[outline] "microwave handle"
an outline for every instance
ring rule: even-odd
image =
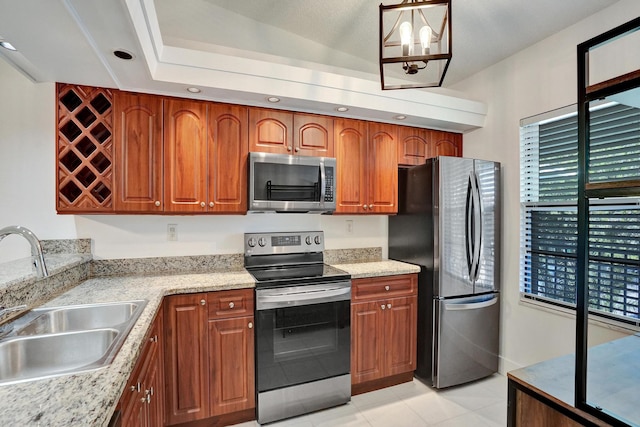
[[[320,203],[323,204],[325,199],[326,189],[326,179],[325,166],[324,161],[321,161],[320,164],[321,189],[320,192]]]

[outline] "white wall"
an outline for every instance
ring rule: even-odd
[[[519,303],[519,221],[520,217],[519,194],[519,121],[523,118],[575,103],[577,99],[577,65],[576,45],[640,15],[640,3],[636,0],[622,0],[609,8],[547,39],[524,50],[458,84],[454,88],[469,97],[487,103],[489,112],[484,127],[464,135],[464,156],[500,161],[503,166],[502,287],[503,291],[501,338],[502,371],[506,371],[574,351],[575,321],[571,318]],[[623,336],[619,333],[600,327],[590,326],[590,345]]]
[[[137,257],[237,253],[243,252],[242,233],[247,232],[282,230],[291,231],[324,229],[327,249],[358,247],[382,247],[385,257],[387,246],[387,216],[340,216],[289,214],[273,214],[197,216],[167,216],[99,215],[91,216],[57,215],[55,209],[56,201],[55,166],[55,84],[34,84],[0,58],[0,228],[9,225],[21,225],[30,229],[41,239],[80,238],[92,238],[94,243],[93,252],[96,259],[130,258]],[[29,255],[29,245],[20,236],[11,236],[0,242],[0,263]],[[167,242],[167,224],[178,224],[178,242]],[[353,233],[347,234],[346,220],[353,220]]]

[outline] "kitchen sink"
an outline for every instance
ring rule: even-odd
[[[108,356],[110,348],[117,338],[119,331],[115,329],[97,329],[88,331],[13,338],[0,342],[0,383],[9,382],[15,382],[28,379],[43,378],[91,370],[101,367]]]
[[[116,356],[128,334],[147,304],[146,300],[42,308],[31,310],[8,326],[11,331],[0,342],[0,385],[90,371],[108,366]]]
[[[127,322],[144,308],[143,301],[130,302],[97,304],[52,308],[34,309],[36,317],[17,331],[17,335],[30,335],[56,333],[113,327]]]

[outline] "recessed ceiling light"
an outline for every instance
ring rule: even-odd
[[[8,50],[15,51],[17,51],[17,49],[10,43],[6,41],[0,41],[0,46]]]
[[[271,103],[275,103],[280,102],[280,98],[272,96],[271,97],[267,97],[266,100]]]
[[[120,49],[112,51],[114,52],[112,53],[117,57],[124,60],[130,60],[134,58],[134,55],[130,52],[129,52],[125,50]]]
[[[202,90],[196,87],[188,87],[187,90],[188,91],[192,93],[200,93],[201,91]]]
[[[396,115],[394,118],[397,120],[405,120],[407,117],[404,115]]]
[[[344,106],[341,106],[336,108],[336,111],[341,112],[345,112],[349,110],[350,109]]]

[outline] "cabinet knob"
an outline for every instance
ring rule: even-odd
[[[384,311],[386,307],[383,303],[381,306],[382,311],[383,309]]]
[[[154,203],[156,207],[158,207],[162,204],[161,203],[160,201],[155,201],[155,203]]]
[[[147,403],[147,397],[143,397],[140,399],[141,403],[145,404],[143,403]]]
[[[200,303],[202,306],[206,305],[206,300],[204,299],[203,298],[200,302]]]
[[[390,290],[390,286],[388,285],[386,285],[385,288],[386,291],[389,291]]]
[[[136,387],[137,386],[133,385],[130,387],[130,391],[132,392],[135,392],[136,391]]]
[[[373,209],[373,205],[371,204],[369,204],[369,208],[370,210]]]
[[[235,305],[234,302],[230,302],[229,304],[229,308],[232,309],[233,309]]]
[[[299,152],[300,148],[299,150],[299,147],[296,147],[295,150],[295,152]]]
[[[212,208],[215,206],[214,202],[209,202],[209,207],[213,207]]]
[[[366,204],[364,204],[363,207],[364,210],[368,210],[366,209],[368,208]]]
[[[203,209],[206,205],[205,202],[200,202],[200,205]]]
[[[292,150],[292,146],[288,145],[290,146],[287,146],[287,150],[290,151]]]
[[[158,338],[157,335],[155,335],[148,340],[153,343],[157,343],[158,342]]]
[[[253,328],[253,323],[251,322],[248,323],[248,328],[251,329]]]
[[[392,307],[391,303],[388,303],[387,306],[388,309],[391,309]]]

